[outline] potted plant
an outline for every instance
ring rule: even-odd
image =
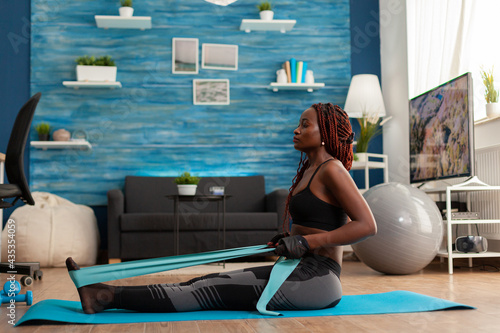
[[[362,117],[357,119],[360,126],[359,134],[357,138],[355,160],[357,161],[364,162],[368,159],[366,153],[367,153],[370,141],[382,132],[382,127],[391,117],[384,119],[380,118],[377,113],[371,114],[363,113]]]
[[[50,124],[49,124],[45,122],[41,122],[43,123],[40,123],[35,126],[35,130],[37,131],[38,135],[39,141],[49,141],[50,135]]]
[[[484,71],[486,70],[481,70],[481,75],[485,89],[485,99],[487,103],[486,106],[486,114],[488,118],[494,118],[500,116],[500,105],[498,102],[499,91],[495,90],[494,83],[493,72],[493,68],[488,72]]]
[[[132,0],[121,0],[121,7],[119,8],[119,12],[120,16],[125,17],[132,17],[133,15],[134,10],[132,7]]]
[[[175,178],[175,183],[177,184],[178,190],[179,195],[195,195],[198,183],[199,183],[200,179],[199,177],[193,176],[188,172],[183,172],[179,177]]]
[[[75,60],[77,64],[76,69],[77,81],[111,82],[115,82],[116,80],[117,68],[113,59],[108,55],[97,58],[93,56],[89,56],[85,56],[79,57]]]
[[[272,20],[274,15],[274,13],[272,10],[272,6],[270,2],[268,1],[264,1],[257,5],[257,6],[260,12],[260,16],[261,20]]]

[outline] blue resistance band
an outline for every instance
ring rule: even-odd
[[[176,269],[243,257],[273,251],[266,245],[259,245],[246,247],[237,248],[201,253],[149,259],[82,268],[78,270],[69,271],[69,275],[77,288],[87,285],[121,279],[166,271]],[[279,313],[266,310],[267,304],[300,261],[300,259],[286,260],[281,256],[273,267],[269,280],[257,305],[257,309],[261,314],[270,315],[280,315]]]

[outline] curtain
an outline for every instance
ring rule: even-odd
[[[409,84],[409,94],[411,98],[450,80],[466,72],[471,72],[473,79],[474,103],[474,120],[485,118],[485,110],[484,89],[480,73],[481,69],[489,70],[493,68],[496,79],[496,89],[500,88],[500,62],[494,69],[495,61],[500,61],[500,45],[497,41],[498,35],[497,31],[498,13],[500,9],[500,0],[407,0],[408,56]]]

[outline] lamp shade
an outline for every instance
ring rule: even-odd
[[[384,117],[386,114],[382,93],[378,77],[376,75],[368,74],[360,74],[352,77],[345,104],[344,109],[346,111],[350,118],[361,118],[365,114],[378,114],[379,117]]]

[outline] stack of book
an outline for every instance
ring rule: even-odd
[[[283,68],[285,69],[287,76],[287,82],[290,83],[305,83],[305,78],[307,70],[308,65],[306,61],[298,61],[294,58],[292,58],[288,61],[287,61],[283,64]]]

